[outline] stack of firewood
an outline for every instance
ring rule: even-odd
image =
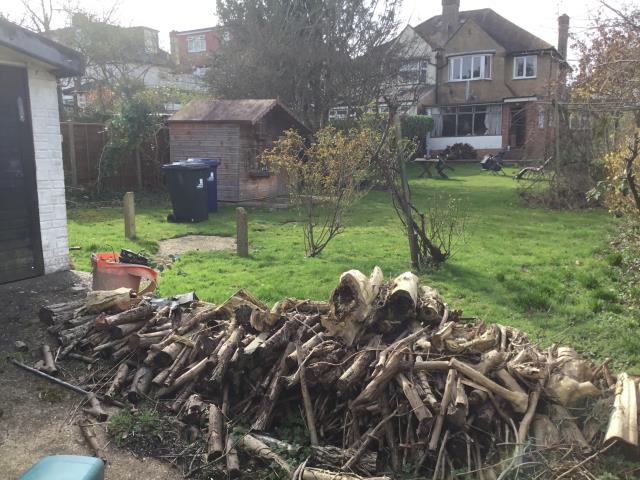
[[[218,307],[187,296],[187,301],[154,301],[132,297],[129,291],[93,292],[85,305],[43,307],[41,317],[60,341],[59,359],[69,355],[86,362],[113,362],[112,375],[91,385],[95,395],[88,413],[104,414],[96,398],[134,404],[151,400],[177,416],[190,438],[206,442],[207,462],[218,462],[234,476],[240,471],[237,448],[275,463],[296,478],[348,479],[400,471],[433,478],[450,478],[451,472],[482,472],[482,478],[495,478],[504,470],[533,468],[526,455],[558,449],[584,455],[617,438],[637,446],[636,382],[626,375],[612,376],[606,361],[597,367],[567,347],[538,348],[522,331],[498,324],[488,324],[450,309],[436,291],[408,272],[385,284],[379,267],[369,277],[356,270],[343,273],[328,302],[286,298],[270,308],[242,289]],[[296,470],[283,457],[296,446],[268,434],[293,415],[303,416],[308,432],[311,457]],[[234,434],[234,425],[249,426],[249,433]],[[56,368],[50,357],[41,368]]]

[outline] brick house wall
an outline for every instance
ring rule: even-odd
[[[67,222],[61,140],[56,78],[44,69],[29,65],[28,71],[28,83],[30,99],[36,171],[41,236],[45,273],[49,273],[69,269]]]
[[[170,43],[171,55],[175,63],[180,66],[189,67],[203,66],[208,64],[210,55],[215,52],[223,41],[223,31],[218,27],[213,27],[209,29],[205,29],[179,32],[175,31],[170,32]],[[204,35],[205,39],[205,50],[201,52],[188,52],[188,38],[195,35]]]

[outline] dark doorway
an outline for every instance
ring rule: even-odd
[[[524,146],[526,141],[526,110],[525,106],[515,105],[511,107],[510,114],[510,118],[509,141],[512,148],[520,148]]]
[[[0,65],[0,283],[4,283],[36,276],[43,274],[43,261],[40,235],[34,153],[26,69]]]

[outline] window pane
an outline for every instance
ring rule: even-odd
[[[531,56],[527,57],[526,58],[526,76],[528,77],[532,77],[536,76],[535,67],[535,57]]]
[[[481,63],[482,57],[480,56],[475,56],[474,58],[473,56],[473,61],[472,66],[473,64],[472,78],[481,78]]]
[[[524,66],[525,60],[523,57],[519,57],[515,59],[516,63],[516,77],[522,77],[524,74]]]
[[[491,56],[489,55],[485,55],[484,58],[485,67],[484,72],[484,78],[488,79],[491,78]]]
[[[464,79],[470,79],[471,77],[471,69],[472,57],[468,56],[466,56],[462,58],[462,74],[461,78]]]
[[[474,116],[473,135],[483,135],[487,132],[487,128],[485,124],[485,120],[486,114],[484,113],[475,113]]]
[[[442,137],[449,137],[456,136],[456,115],[443,115],[442,130]]]
[[[459,112],[472,112],[474,107],[472,106],[458,106]]]
[[[452,79],[456,80],[461,78],[460,76],[461,58],[457,57],[459,58],[454,58],[452,61],[452,70],[451,79]]]
[[[472,134],[472,126],[473,114],[458,114],[458,136],[464,136]]]

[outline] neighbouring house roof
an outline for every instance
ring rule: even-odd
[[[278,109],[282,111],[305,130],[307,130],[303,123],[283,104],[276,99],[249,99],[227,100],[215,100],[197,99],[191,101],[184,107],[173,115],[169,120],[172,122],[209,122],[232,123],[243,123],[256,124],[266,115],[272,111]]]
[[[459,12],[460,25],[471,19],[476,23],[490,36],[510,53],[545,50],[555,50],[554,46],[539,38],[503,17],[490,8],[476,10],[464,11]],[[441,14],[431,18],[414,27],[415,31],[434,47],[442,47],[449,40]]]
[[[48,64],[52,67],[52,72],[58,77],[64,77],[77,76],[83,74],[85,65],[84,58],[79,52],[64,46],[39,34],[19,26],[0,17],[0,45]]]

